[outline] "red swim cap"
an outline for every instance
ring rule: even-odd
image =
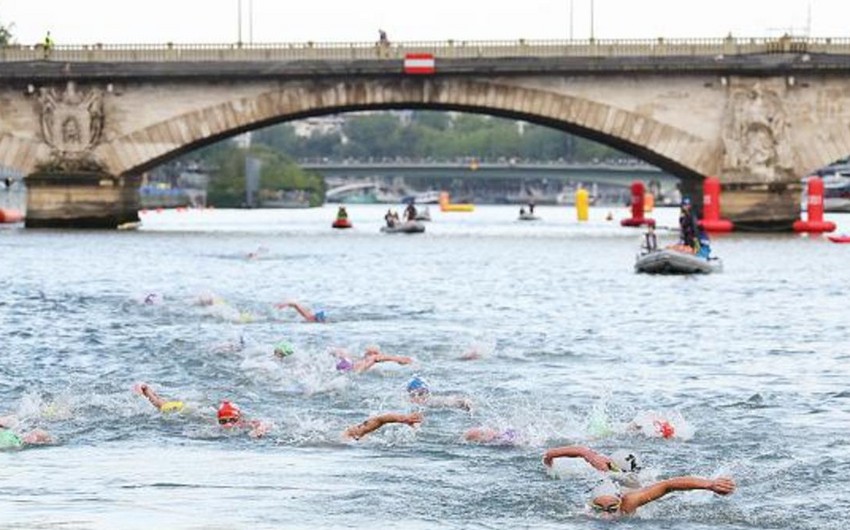
[[[222,401],[218,409],[217,414],[218,419],[224,419],[237,418],[237,419],[241,416],[241,412],[239,408],[235,405],[230,402],[225,400],[226,401]]]
[[[660,421],[655,423],[662,437],[666,439],[672,438],[675,434],[675,430],[673,426],[667,421]]]

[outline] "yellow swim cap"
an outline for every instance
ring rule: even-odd
[[[181,412],[184,408],[184,403],[181,401],[169,401],[164,403],[160,408],[160,412],[166,413]]]

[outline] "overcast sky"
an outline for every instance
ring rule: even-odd
[[[360,42],[376,40],[378,28],[383,28],[393,41],[432,40],[541,39],[586,38],[590,35],[590,5],[594,4],[595,38],[721,37],[731,33],[737,36],[777,36],[786,32],[804,35],[810,27],[812,37],[850,37],[850,0],[556,0],[429,0],[412,2],[403,0],[241,0],[243,14],[242,41],[265,42]],[[41,41],[49,28],[56,44],[117,43],[224,43],[238,40],[238,0],[0,0],[0,22],[14,25],[12,30],[19,43],[29,44]]]

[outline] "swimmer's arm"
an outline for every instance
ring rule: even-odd
[[[359,374],[368,370],[376,364],[376,360],[373,355],[364,359],[356,361],[354,367],[354,371]]]
[[[294,308],[305,320],[313,322],[316,321],[315,315],[308,309],[297,302],[293,301],[286,301],[281,303],[275,304],[275,308],[282,309],[288,307]]]
[[[573,458],[583,458],[588,464],[597,469],[603,471],[609,471],[610,458],[595,452],[588,448],[583,446],[566,446],[548,450],[545,454],[543,460],[544,465],[551,467],[553,459],[562,457]]]
[[[733,479],[726,477],[721,477],[714,479],[708,479],[690,476],[678,477],[662,481],[642,489],[624,494],[620,509],[625,513],[631,513],[641,506],[658,499],[673,491],[695,490],[699,489],[712,491],[720,495],[727,495],[733,493],[736,487]]]
[[[154,406],[159,410],[166,402],[166,400],[159,396],[149,385],[143,383],[139,385],[139,392],[150,401],[150,403]]]
[[[409,364],[413,362],[412,358],[404,356],[396,356],[380,354],[375,357],[375,363],[386,362],[393,362],[404,365]]]
[[[251,429],[248,434],[251,438],[259,438],[267,434],[271,427],[268,423],[258,420],[252,420],[247,423]]]
[[[403,423],[412,426],[422,422],[422,415],[419,413],[406,414],[389,413],[369,418],[360,424],[350,427],[343,432],[343,437],[357,440],[389,423]]]

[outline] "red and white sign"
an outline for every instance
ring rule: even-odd
[[[435,60],[433,54],[423,53],[411,53],[405,55],[404,64],[404,73],[409,74],[417,74],[422,75],[433,74],[435,71]]]

